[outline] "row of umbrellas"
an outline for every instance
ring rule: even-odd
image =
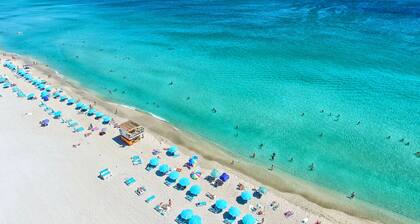
[[[194,215],[193,211],[190,209],[184,209],[179,215],[180,218],[184,220],[188,221],[188,224],[202,224],[201,217],[197,215]],[[241,222],[244,224],[254,224],[256,223],[256,219],[251,214],[247,214],[242,217]],[[229,208],[228,213],[231,217],[235,219],[240,215],[241,211],[237,207],[233,206]],[[228,205],[225,203],[225,204],[221,204],[224,206]],[[217,201],[216,204],[217,205],[219,201]]]

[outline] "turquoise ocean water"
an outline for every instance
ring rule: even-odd
[[[273,163],[275,167],[314,183],[343,193],[343,197],[353,191],[357,192],[358,198],[414,219],[420,220],[420,160],[412,154],[420,150],[420,1],[395,1],[282,0],[207,1],[201,0],[156,1],[68,0],[17,0],[0,2],[0,48],[37,58],[109,99],[149,111],[184,129],[198,134],[225,146],[245,159],[267,167]],[[315,163],[315,172],[308,171],[308,165]],[[274,161],[268,160],[274,151],[277,155]],[[256,151],[256,159],[247,158]]]

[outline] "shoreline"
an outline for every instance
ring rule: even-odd
[[[115,116],[125,119],[131,119],[141,124],[157,138],[168,139],[172,142],[180,147],[183,153],[190,155],[195,152],[203,157],[202,166],[207,168],[212,167],[216,164],[222,166],[227,170],[232,171],[238,176],[242,178],[249,179],[254,183],[261,183],[270,187],[272,192],[286,199],[292,203],[304,209],[324,217],[336,223],[345,223],[334,219],[334,214],[341,213],[359,218],[361,223],[367,223],[371,221],[377,221],[385,223],[416,223],[410,219],[389,211],[359,200],[354,200],[350,202],[345,196],[336,192],[308,182],[281,171],[269,172],[264,168],[251,164],[244,160],[238,160],[221,146],[202,137],[187,131],[181,130],[171,124],[163,118],[137,108],[112,102],[85,88],[78,82],[70,79],[42,63],[30,66],[35,70],[34,75],[45,78],[50,83],[54,86],[59,87],[69,94],[76,96],[85,101],[95,101],[100,108]],[[17,60],[21,60],[26,64],[32,64],[33,59],[28,57],[1,51],[9,56],[13,55]],[[236,160],[234,166],[229,162],[232,160]],[[118,114],[114,115],[115,108],[118,108]],[[135,145],[130,148],[135,148]]]

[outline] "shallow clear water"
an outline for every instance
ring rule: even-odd
[[[0,3],[0,48],[39,58],[70,77],[110,99],[149,111],[166,119],[177,126],[204,136],[227,147],[244,158],[267,167],[273,162],[277,168],[344,194],[355,191],[361,199],[415,219],[420,219],[420,160],[413,155],[420,147],[420,3],[416,1],[314,1],[273,1],[267,0],[255,1],[114,1],[108,0],[74,1],[17,0]],[[268,159],[273,151],[278,155],[274,162]],[[315,163],[315,172],[308,171],[308,165]],[[247,158],[252,152],[256,152],[256,159]],[[213,106],[218,113],[212,113]]]

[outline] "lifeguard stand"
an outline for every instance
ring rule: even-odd
[[[132,145],[143,138],[144,138],[144,128],[135,122],[130,120],[119,125],[120,136],[121,140],[125,142],[128,145]]]

